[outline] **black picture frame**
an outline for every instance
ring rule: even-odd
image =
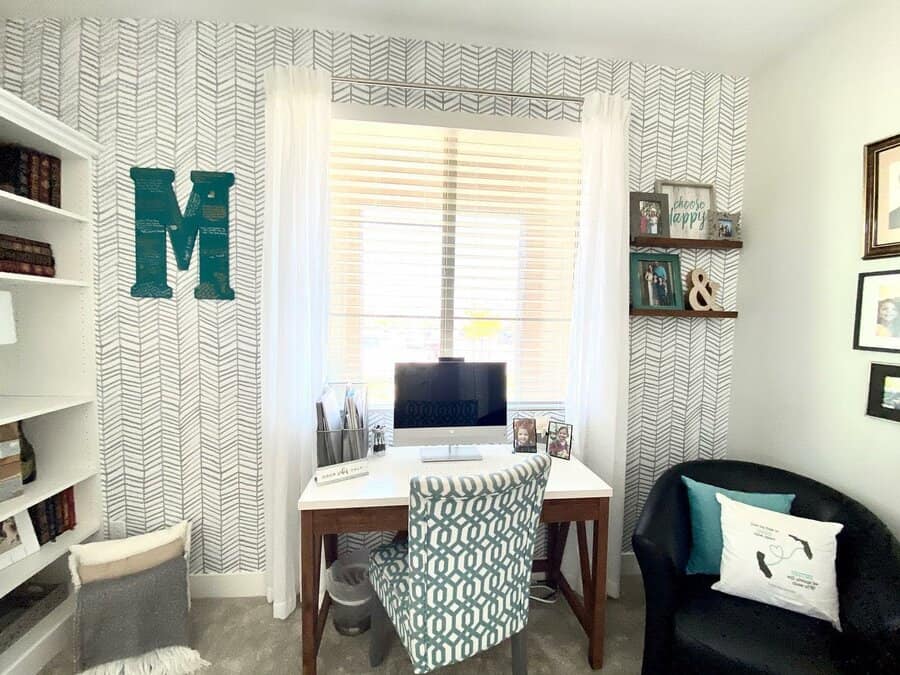
[[[552,457],[567,460],[571,460],[571,454],[573,438],[573,425],[551,420],[548,426],[548,431],[545,443],[545,451]],[[561,430],[566,430],[566,442],[562,447],[555,441],[558,437]]]
[[[663,193],[641,192],[630,192],[630,237],[644,237],[665,238],[670,237],[668,195]],[[656,202],[661,206],[658,221],[657,233],[642,232],[642,202]]]
[[[514,452],[529,453],[537,453],[537,430],[535,418],[515,418],[513,421],[513,444]],[[520,440],[519,435],[520,428],[528,431],[528,438],[524,441]]]
[[[875,278],[887,276],[896,276],[900,284],[900,269],[860,273],[858,277],[857,295],[855,312],[853,342],[853,348],[857,350],[893,353],[900,353],[900,300],[893,300],[898,315],[893,321],[897,326],[896,346],[889,344],[895,339],[892,337],[880,338],[869,335],[863,336],[863,308],[868,283]],[[886,339],[885,346],[872,343],[871,339]],[[884,302],[893,301],[890,297],[877,302]]]
[[[869,389],[866,415],[900,422],[900,364],[892,364],[872,363],[870,369]],[[888,377],[894,381],[888,390]]]

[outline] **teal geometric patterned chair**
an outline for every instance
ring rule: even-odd
[[[370,579],[380,604],[375,602],[369,659],[373,667],[380,665],[389,644],[391,622],[405,647],[418,675],[463,660],[513,637],[513,673],[526,673],[524,632],[528,617],[530,577],[534,541],[551,462],[548,455],[535,455],[504,471],[468,476],[444,477],[425,476],[411,478],[408,539],[372,551],[370,558]]]

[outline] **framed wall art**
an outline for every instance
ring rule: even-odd
[[[872,363],[870,371],[870,377],[867,407],[867,415],[896,421],[900,421],[900,364],[884,364]]]
[[[709,212],[716,210],[714,185],[696,182],[684,182],[665,180],[657,180],[655,184],[655,192],[667,195],[669,207],[669,223],[670,237],[676,238],[705,239],[711,238],[709,224]]]
[[[864,350],[900,353],[900,270],[859,273],[853,348]]]
[[[636,309],[684,310],[684,300],[679,256],[674,254],[652,253],[631,253],[631,290],[632,306]]]
[[[630,192],[630,231],[631,237],[670,237],[668,199],[667,195],[659,193]]]
[[[900,134],[865,146],[865,238],[864,259],[900,256]]]

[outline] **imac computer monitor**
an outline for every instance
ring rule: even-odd
[[[436,363],[396,363],[395,368],[394,438],[395,446],[430,445],[451,446],[473,444],[504,443],[506,439],[507,409],[505,363],[467,362],[460,360],[449,360]]]

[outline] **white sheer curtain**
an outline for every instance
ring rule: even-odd
[[[267,595],[276,618],[286,618],[296,607],[299,566],[299,522],[297,504],[301,490],[313,473],[316,460],[316,426],[315,403],[324,382],[328,310],[328,167],[331,91],[329,74],[300,67],[275,68],[266,74],[266,201],[264,229],[261,350],[263,471],[265,511]]]
[[[579,237],[570,339],[569,380],[566,407],[567,422],[574,425],[573,453],[612,486],[614,493],[610,506],[607,579],[608,594],[618,598],[621,566],[621,544],[623,532],[623,500],[628,397],[629,323],[629,225],[628,202],[628,124],[630,103],[619,97],[594,92],[585,98],[582,114],[583,167]],[[569,537],[564,564],[567,578],[580,587],[573,537]]]

